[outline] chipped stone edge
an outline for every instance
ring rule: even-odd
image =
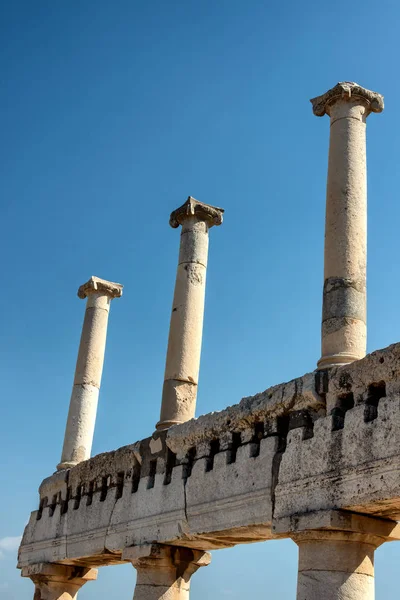
[[[89,294],[96,293],[103,293],[113,298],[117,298],[122,296],[123,285],[96,277],[97,276],[92,276],[88,281],[80,286],[77,293],[78,297],[82,299],[86,298]]]
[[[226,408],[221,411],[209,413],[181,424],[173,426],[168,430],[166,444],[175,453],[181,455],[201,443],[208,442],[221,437],[227,431],[244,431],[260,421],[270,421],[297,411],[306,410],[315,411],[316,417],[323,416],[333,408],[335,397],[349,387],[353,390],[357,404],[362,401],[362,396],[371,381],[383,379],[388,383],[394,382],[400,375],[400,342],[381,350],[377,350],[364,358],[347,365],[314,371],[287,383],[279,384],[253,396],[243,398],[240,403]],[[388,369],[387,360],[394,361],[393,368]]]
[[[171,213],[169,223],[172,228],[177,228],[189,216],[196,216],[200,219],[208,222],[209,227],[216,225],[218,226],[222,224],[224,209],[203,203],[190,196],[189,196],[186,202],[180,207]]]

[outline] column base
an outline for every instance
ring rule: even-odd
[[[58,472],[59,471],[64,470],[72,468],[78,464],[78,462],[75,462],[69,461],[67,462],[63,462],[58,464],[56,468]]]
[[[186,381],[175,379],[166,379],[163,384],[162,403],[160,414],[160,419],[155,428],[159,431],[167,429],[173,425],[188,421],[194,417],[195,411],[197,392],[197,383],[190,381]]]
[[[346,353],[339,353],[335,354],[322,356],[317,363],[317,370],[327,369],[333,367],[337,367],[344,366],[355,361],[359,360],[364,357],[362,356]]]

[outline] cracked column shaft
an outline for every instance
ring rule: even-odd
[[[203,325],[207,261],[208,253],[208,232],[211,226],[222,224],[223,210],[197,201],[190,196],[185,204],[171,214],[170,225],[174,228],[182,226],[179,258],[171,318],[161,407],[160,420],[155,427],[159,430],[166,429],[172,425],[186,421],[194,417],[196,401],[200,361]]]
[[[78,291],[78,296],[83,299],[87,297],[87,302],[79,349],[71,398],[65,433],[63,449],[60,463],[57,467],[58,470],[69,468],[82,461],[87,460],[90,456],[93,439],[99,392],[104,360],[108,320],[111,300],[122,295],[122,285],[97,278],[92,276],[89,281],[81,286]]]
[[[379,536],[341,531],[320,531],[307,531],[292,537],[299,547],[299,563],[297,593],[297,600],[357,600],[374,600],[375,595],[374,574],[374,550],[386,540]]]
[[[76,600],[78,592],[86,582],[96,580],[98,571],[97,570],[83,567],[74,567],[56,564],[46,563],[40,563],[23,568],[21,574],[24,577],[29,577],[35,585],[35,589],[34,600]]]
[[[153,544],[149,545],[130,547],[125,549],[122,555],[123,560],[129,560],[137,571],[137,580],[133,600],[189,600],[191,576],[202,566],[207,566],[212,559],[208,552],[181,547]]]
[[[382,112],[384,104],[382,96],[351,82],[342,82],[321,96],[311,100],[314,114],[318,116],[330,115],[330,138],[327,185],[326,206],[324,278],[322,328],[322,356],[318,363],[318,369],[347,364],[366,355],[366,262],[367,240],[367,189],[366,166],[366,120],[371,112]]]

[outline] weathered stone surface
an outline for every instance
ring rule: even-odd
[[[170,223],[171,227],[176,228],[181,224],[189,217],[195,216],[202,221],[207,221],[209,228],[213,225],[220,225],[223,220],[224,209],[203,203],[190,196],[189,196],[186,202],[180,207],[171,213],[170,218]]]
[[[400,488],[397,475],[400,464],[399,448],[400,438],[400,396],[399,389],[400,345],[396,344],[384,350],[373,353],[361,361],[331,371],[327,399],[328,416],[317,420],[314,424],[313,437],[305,440],[300,429],[289,432],[286,450],[281,461],[278,484],[275,490],[275,517],[279,517],[309,511],[334,508],[341,508],[396,519],[399,514]]]
[[[400,344],[396,344],[349,365],[311,374],[248,398],[220,413],[213,413],[170,428],[167,432],[155,432],[152,437],[113,452],[102,454],[46,479],[40,487],[40,509],[33,512],[22,541],[19,560],[20,567],[39,562],[59,562],[95,566],[123,561],[122,554],[125,548],[154,542],[203,550],[226,547],[239,543],[292,535],[293,530],[271,530],[271,524],[289,518],[298,523],[302,513],[339,509],[393,519],[400,517],[400,486],[398,475],[400,464]],[[331,414],[326,416],[325,404]]]
[[[379,538],[375,539],[370,536],[365,536],[344,532],[322,532],[318,531],[295,536],[294,540],[299,547],[299,564],[297,594],[297,600],[374,600],[374,551],[382,542]]]
[[[274,521],[273,529],[276,535],[290,535],[299,547],[299,558],[297,600],[328,598],[332,600],[361,600],[374,598],[374,550],[387,540],[399,539],[400,529],[396,522],[340,511],[329,511],[309,512]]]
[[[123,286],[121,284],[109,281],[93,276],[87,281],[87,282],[79,287],[78,292],[78,297],[82,299],[87,298],[91,293],[100,294],[104,294],[110,296],[111,298],[122,297]]]
[[[309,373],[304,376],[270,388],[253,396],[243,398],[240,403],[218,412],[213,412],[171,428],[167,435],[167,444],[178,456],[185,455],[192,447],[196,447],[203,442],[209,442],[222,436],[227,432],[250,432],[257,424],[263,428],[265,433],[277,434],[277,420],[293,412],[303,410],[309,410],[313,417],[317,417],[321,410],[324,415],[325,402],[319,391],[320,382],[322,377],[319,373]]]
[[[189,531],[197,536],[207,534],[214,536],[220,532],[226,546],[251,538],[265,539],[270,537],[270,526],[272,514],[271,494],[273,471],[273,462],[278,442],[276,437],[261,439],[259,445],[248,443],[238,448],[212,454],[211,448],[208,456],[196,460],[186,486],[186,509]]]
[[[97,579],[97,570],[79,567],[71,567],[62,565],[39,563],[23,568],[21,575],[24,577],[29,577],[35,585],[35,591],[34,600],[75,600],[79,591],[84,584]]]
[[[288,519],[283,519],[278,522],[278,529],[288,532],[299,547],[299,559],[297,600],[327,598],[331,600],[361,600],[374,598],[374,551],[388,539],[398,539],[399,532],[398,523],[339,511],[326,511],[328,512],[309,513]]]
[[[354,82],[340,82],[324,94],[310,100],[313,107],[313,111],[316,116],[323,116],[327,113],[330,114],[330,107],[339,100],[348,100],[361,99],[368,105],[371,112],[382,112],[384,108],[384,97],[380,94],[367,89]]]
[[[164,430],[175,424],[184,422],[194,417],[197,394],[203,326],[207,260],[208,256],[208,231],[212,225],[220,225],[222,221],[223,209],[206,205],[189,196],[186,203],[171,214],[170,223],[172,227],[182,226],[179,257],[171,316],[161,408],[159,421],[155,427],[159,430]]]
[[[383,108],[383,97],[352,82],[341,82],[322,96],[312,99],[314,115],[321,116],[327,113],[331,118],[326,203],[323,309],[321,335],[321,357],[317,366],[322,369],[338,365],[347,364],[366,356],[366,268],[367,198],[366,155],[366,119],[371,112],[381,112]]]
[[[200,567],[209,565],[211,558],[209,553],[182,547],[150,544],[146,545],[126,548],[123,554],[123,559],[131,562],[137,571],[137,581],[135,589],[134,600],[185,600],[189,598],[190,582],[191,577]]]
[[[108,321],[111,300],[122,295],[123,285],[93,277],[78,289],[78,295],[81,299],[87,297],[86,308],[79,349],[64,439],[61,460],[57,467],[58,470],[69,468],[90,457],[93,438],[104,359]]]
[[[272,528],[273,532],[276,537],[300,534],[304,534],[305,532],[328,531],[348,532],[353,534],[368,535],[386,540],[400,540],[400,524],[395,521],[381,518],[377,518],[347,511],[335,510],[328,510],[324,511],[309,512],[301,514],[297,513],[287,517],[274,519]]]

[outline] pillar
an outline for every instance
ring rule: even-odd
[[[179,258],[171,317],[160,418],[156,426],[158,430],[166,429],[172,425],[186,421],[194,417],[198,382],[202,338],[208,246],[208,231],[214,225],[221,225],[223,217],[223,209],[207,205],[189,197],[185,204],[171,214],[170,224],[173,228],[182,227]]]
[[[352,82],[341,82],[324,94],[311,100],[314,114],[318,116],[330,115],[330,136],[326,204],[322,330],[322,356],[318,363],[320,369],[349,363],[365,356],[366,352],[366,260],[367,238],[367,188],[366,165],[366,120],[371,112],[381,112],[384,106],[383,97]]]
[[[133,600],[189,600],[190,584],[191,577],[201,566],[207,566],[212,558],[208,552],[181,547],[152,544],[127,548],[123,552],[122,558],[131,562],[137,571],[137,580]]]
[[[76,367],[74,381],[66,427],[61,461],[57,468],[59,470],[70,468],[82,461],[87,460],[90,456],[93,439],[99,392],[103,367],[109,313],[111,300],[122,295],[122,285],[97,278],[92,276],[89,281],[81,286],[78,291],[78,296],[82,299],[87,298],[87,302]]]
[[[374,600],[375,596],[374,573],[374,551],[384,540],[378,536],[342,531],[308,531],[293,537],[299,548],[299,563],[297,593],[297,600],[362,600]]]
[[[400,540],[400,525],[396,521],[335,509],[331,510],[312,511],[303,514],[299,513],[273,519],[272,530],[276,538],[290,537],[299,546],[299,558],[297,600],[374,600],[374,553],[377,547],[386,542]]]
[[[22,577],[29,577],[35,585],[35,591],[33,600],[75,600],[80,589],[86,582],[96,580],[97,576],[97,570],[83,567],[76,567],[54,564],[41,563],[22,568]]]

